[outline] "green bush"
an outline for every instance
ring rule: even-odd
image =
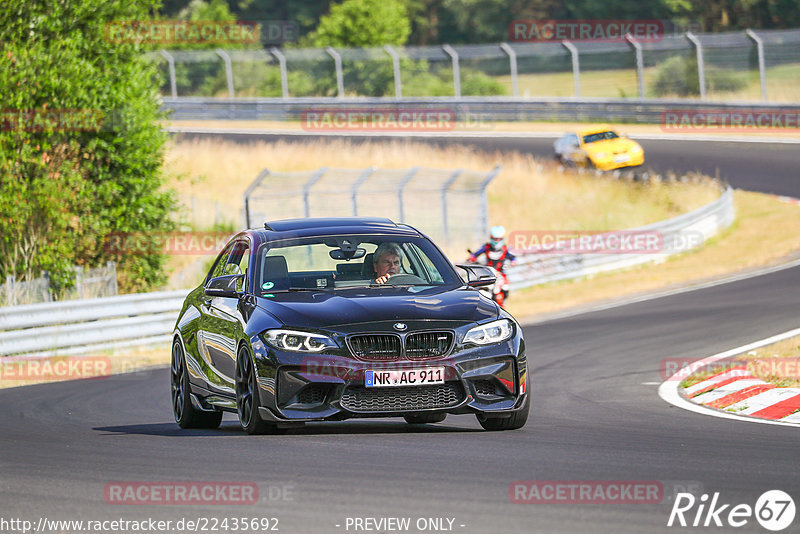
[[[144,290],[159,285],[165,279],[162,269],[166,257],[160,255],[135,255],[104,246],[111,234],[146,234],[171,230],[170,214],[175,203],[171,193],[163,190],[162,161],[165,136],[156,122],[160,117],[155,65],[144,59],[140,46],[111,43],[104,38],[105,21],[144,19],[156,4],[123,0],[6,0],[0,15],[0,95],[7,121],[0,134],[0,276],[14,275],[19,279],[35,278],[48,269],[56,291],[70,284],[70,265],[96,266],[111,260],[117,261],[119,283],[123,291]],[[21,123],[16,121],[27,113],[39,119],[53,113],[50,117],[69,118],[85,113],[94,118],[79,128],[56,122]]]

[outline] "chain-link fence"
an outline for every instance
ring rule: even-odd
[[[107,262],[106,266],[87,269],[81,266],[74,267],[74,283],[72,287],[55,294],[51,287],[49,274],[45,271],[41,277],[26,281],[17,281],[15,277],[10,275],[6,277],[6,283],[0,284],[0,306],[9,306],[49,302],[56,300],[67,300],[105,297],[117,295],[118,291],[115,262]]]
[[[630,35],[619,41],[575,41],[521,42],[478,45],[333,49],[306,49],[163,51],[148,54],[159,64],[163,75],[162,93],[171,96],[239,97],[327,97],[344,96],[403,97],[470,96],[671,98],[698,97],[714,100],[740,100],[786,102],[800,102],[800,30],[747,31],[741,32],[663,35],[657,39],[639,41]]]
[[[273,173],[264,169],[243,195],[244,221],[246,228],[257,227],[269,220],[309,217],[379,216],[415,226],[449,251],[461,251],[482,241],[488,232],[489,221],[487,187],[502,169],[498,166],[488,173],[477,172],[462,169],[450,170],[416,167],[409,169],[333,169],[323,168],[313,171]]]

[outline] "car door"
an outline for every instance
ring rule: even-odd
[[[200,323],[200,331],[198,343],[214,374],[213,381],[218,388],[226,393],[233,394],[235,372],[236,346],[243,330],[243,321],[238,298],[205,296]],[[246,279],[250,253],[250,247],[247,239],[243,238],[232,243],[229,253],[215,267],[212,277],[234,274],[246,275],[237,283],[237,291],[244,291],[248,286]]]

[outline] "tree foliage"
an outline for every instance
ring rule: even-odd
[[[106,22],[147,18],[155,4],[117,0],[6,0],[0,18],[0,98],[4,105],[4,122],[0,137],[0,275],[14,275],[22,279],[38,276],[47,269],[56,287],[69,285],[71,265],[97,265],[115,259],[122,290],[142,290],[163,282],[163,255],[134,255],[107,246],[109,235],[128,233],[144,235],[171,229],[170,215],[174,202],[171,193],[163,191],[162,161],[165,136],[156,122],[160,117],[155,68],[134,44],[112,44],[104,36]],[[84,123],[66,122],[83,116]]]

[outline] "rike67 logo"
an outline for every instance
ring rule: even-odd
[[[667,523],[668,527],[676,526],[707,527],[713,526],[738,528],[749,524],[753,517],[764,528],[771,531],[782,531],[792,524],[795,516],[795,504],[791,496],[780,490],[769,490],[762,494],[757,500],[754,507],[744,503],[733,505],[729,503],[723,503],[720,499],[720,492],[715,492],[709,500],[709,495],[704,493],[698,499],[692,493],[679,493],[675,500]]]

